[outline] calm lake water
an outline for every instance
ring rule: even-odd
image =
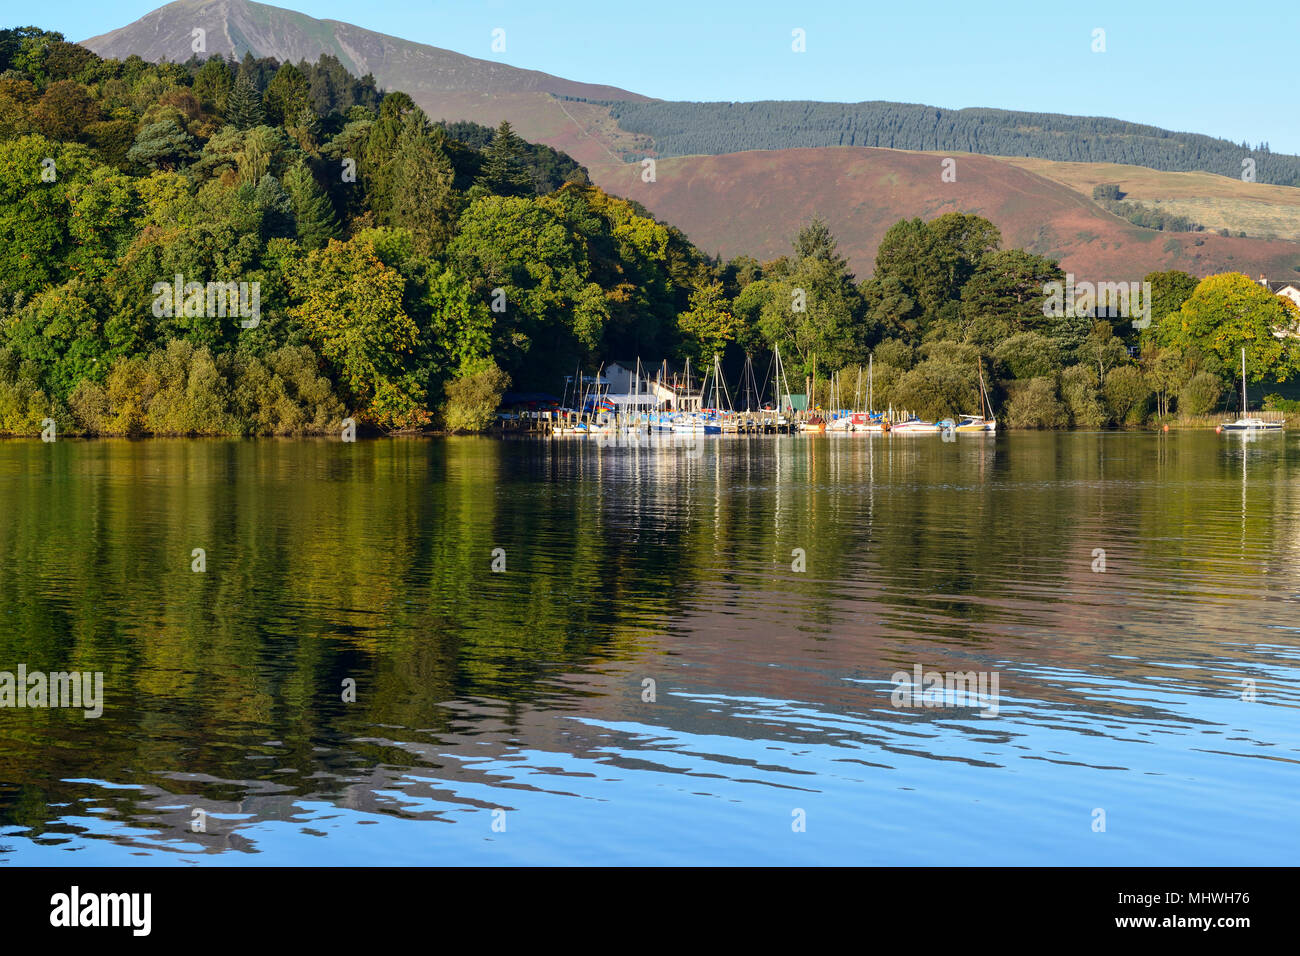
[[[88,720],[80,709],[0,709],[0,865],[605,863],[1096,864],[1294,864],[1300,852],[1300,434],[1245,440],[1196,432],[866,438],[862,436],[589,440],[0,442],[0,670],[103,672],[103,716]],[[916,669],[997,677],[997,695],[950,706],[896,706],[894,674]]]

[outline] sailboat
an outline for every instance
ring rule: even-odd
[[[1222,423],[1215,431],[1236,433],[1249,432],[1280,432],[1284,429],[1282,422],[1267,422],[1260,418],[1248,416],[1248,404],[1246,388],[1246,374],[1245,347],[1241,349],[1242,361],[1242,414],[1236,421]]]
[[[981,361],[978,365],[979,386],[981,402],[980,415],[963,415],[954,427],[955,432],[970,433],[995,433],[997,424],[983,381]]]
[[[874,367],[874,356],[869,354],[868,376],[865,405],[865,410],[861,412],[854,411],[851,416],[852,426],[852,431],[878,435],[883,434],[889,428],[883,413],[873,411],[874,397],[873,385]]]
[[[673,432],[678,433],[689,433],[718,434],[722,430],[716,412],[704,409],[705,398],[708,393],[708,382],[712,373],[714,380],[714,396],[716,401],[717,387],[717,380],[720,368],[717,357],[715,355],[715,366],[702,380],[699,399],[700,411],[676,416],[673,421]]]

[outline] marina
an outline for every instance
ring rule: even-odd
[[[928,422],[907,409],[873,410],[873,362],[869,362],[865,388],[860,375],[851,396],[847,396],[837,372],[829,383],[831,410],[809,405],[808,393],[791,393],[778,348],[767,374],[760,383],[747,356],[734,401],[716,354],[698,385],[693,381],[689,358],[680,373],[673,373],[664,361],[650,379],[641,362],[603,364],[594,376],[577,372],[565,378],[563,397],[534,396],[498,419],[504,430],[537,432],[556,437],[587,437],[617,434],[729,435],[790,434],[881,436],[942,435],[947,441],[957,434],[995,435],[997,422],[979,369],[980,413]],[[815,373],[808,390],[815,395]]]

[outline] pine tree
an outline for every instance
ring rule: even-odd
[[[334,209],[328,197],[317,183],[305,162],[298,162],[286,173],[283,185],[290,196],[297,225],[298,238],[303,247],[309,250],[325,247],[329,239],[338,237],[339,229]]]
[[[514,133],[508,121],[502,121],[496,132],[492,141],[484,151],[484,161],[477,182],[494,193],[506,196],[524,196],[533,194],[535,190],[531,174],[522,161],[526,150],[526,143]]]
[[[227,122],[242,130],[264,124],[265,116],[261,95],[247,72],[241,70],[227,99],[226,114]]]

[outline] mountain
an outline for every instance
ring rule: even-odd
[[[316,19],[298,12],[245,0],[176,0],[126,26],[80,42],[103,57],[122,59],[133,54],[152,62],[183,62],[193,56],[193,30],[204,29],[205,52],[200,57],[216,54],[241,58],[247,52],[284,61],[316,60],[321,54],[331,54],[357,76],[372,74],[383,87],[403,90],[416,99],[418,93],[472,92],[477,94],[532,92],[584,98],[639,101],[647,98],[612,86],[583,83],[476,58],[367,30],[341,21]]]
[[[1178,268],[1200,275],[1229,269],[1281,278],[1300,274],[1300,243],[1266,236],[1300,237],[1300,187],[1244,183],[1234,176],[1167,171],[1145,177],[1135,163],[1215,171],[1239,162],[1240,148],[1222,141],[1102,119],[1048,116],[1053,126],[1045,134],[1042,117],[997,110],[959,111],[935,120],[932,108],[890,104],[672,104],[604,85],[575,82],[245,0],[178,0],[118,30],[83,42],[101,56],[187,60],[194,27],[206,29],[207,52],[241,56],[245,51],[295,62],[331,53],[358,75],[372,74],[381,87],[406,91],[433,119],[470,120],[492,127],[507,118],[524,138],[562,150],[587,167],[594,183],[615,194],[634,198],[710,252],[767,258],[787,252],[794,233],[816,213],[826,217],[859,277],[870,275],[877,245],[888,226],[899,219],[957,210],[988,216],[1003,230],[1005,243],[1059,257],[1064,268],[1082,277],[1139,277],[1149,271]],[[1249,230],[1256,239],[1202,232],[1160,232],[1133,225],[1092,201],[1092,185],[1124,181],[1142,184],[1133,196],[1144,207],[1169,208],[1211,229]],[[1261,155],[1258,169],[1286,178],[1296,157]],[[957,158],[957,182],[940,181],[940,161]],[[834,145],[843,139],[876,143],[891,123],[895,133],[884,146]],[[643,180],[641,157],[657,157],[654,182]],[[1038,157],[971,155],[1004,148],[1009,152],[1037,151]],[[750,144],[779,145],[788,142],[812,148],[746,149]],[[763,129],[764,117],[780,117],[785,126]],[[673,155],[690,149],[714,155]],[[1094,162],[1058,162],[1082,156]]]

